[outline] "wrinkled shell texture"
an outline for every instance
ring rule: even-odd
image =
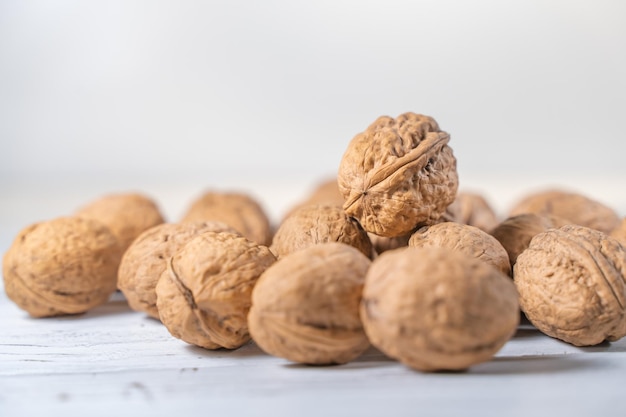
[[[371,261],[353,247],[338,243],[327,243],[313,246],[280,259],[261,276],[252,294],[252,307],[248,316],[251,335],[259,347],[269,354],[299,363],[325,365],[345,363],[359,356],[369,345],[359,317],[359,306],[364,278]]]
[[[558,228],[568,224],[567,220],[555,216],[526,213],[507,218],[495,227],[490,233],[493,236],[499,241],[506,251],[509,257],[512,269],[519,255],[528,247],[532,238],[536,235],[553,228]]]
[[[534,213],[544,215],[554,215],[569,220],[572,224],[576,224],[598,230],[608,234],[619,224],[620,219],[614,210],[609,207],[586,196],[577,193],[558,190],[548,190],[537,192],[529,195],[517,203],[510,211],[509,217],[525,213]]]
[[[4,286],[7,296],[21,308],[34,317],[42,317],[81,313],[106,302],[111,294],[115,291],[117,270],[122,252],[117,239],[106,226],[93,220],[74,217],[62,217],[29,226],[20,232],[3,258]]]
[[[224,223],[218,222],[191,222],[189,223],[165,223],[152,227],[140,235],[130,246],[123,255],[118,272],[118,287],[123,293],[130,306],[134,310],[144,312],[154,318],[159,319],[156,303],[157,298],[155,288],[160,277],[167,268],[167,264],[170,258],[190,240],[200,233],[209,231],[218,232],[226,231],[233,233],[237,233],[234,229]]]
[[[468,192],[459,192],[451,205],[447,209],[448,213],[452,216],[453,221],[477,227],[482,230],[487,232],[494,228],[499,222],[498,218],[494,210],[483,196],[479,194]]]
[[[152,199],[140,194],[130,193],[126,194],[113,194],[102,197],[77,210],[76,215],[80,217],[90,218],[101,222],[107,226],[119,240],[122,250],[126,250],[133,240],[146,230],[156,225],[163,223],[164,219],[157,205]]]
[[[478,228],[473,226],[451,222],[446,222],[421,228],[413,234],[409,240],[408,245],[412,247],[427,248],[443,248],[459,252],[487,263],[496,268],[505,274],[510,275],[511,271],[510,262],[507,252],[495,238]]]
[[[395,119],[385,116],[379,118],[364,131],[353,138],[341,160],[338,175],[338,187],[346,200],[344,207],[347,213],[358,220],[366,231],[385,237],[395,237],[408,234],[419,226],[435,223],[443,214],[447,206],[453,202],[458,188],[458,178],[456,168],[456,160],[451,149],[448,145],[449,135],[441,130],[432,117],[406,112]]]
[[[409,247],[384,253],[373,262],[366,276],[361,307],[361,315],[366,332],[372,344],[388,355],[415,369],[424,371],[463,370],[475,364],[490,360],[495,354],[515,333],[519,320],[519,307],[515,288],[511,279],[485,263],[457,252],[436,248],[417,248]]]
[[[240,235],[226,232],[205,232],[194,237],[170,259],[167,270],[163,273],[157,284],[157,307],[161,321],[172,335],[188,343],[210,349],[224,348],[233,349],[239,347],[250,340],[246,318],[250,307],[252,289],[261,273],[275,262],[275,257],[266,246],[260,245]]]
[[[622,245],[626,247],[626,218],[624,218],[620,224],[611,232],[610,236],[619,241]]]
[[[520,254],[514,267],[514,280],[520,296],[521,308],[533,325],[546,334],[578,346],[595,345],[606,340],[615,341],[626,335],[626,287],[624,275],[626,271],[626,251],[617,241],[598,231],[575,225],[569,225],[558,229],[552,229],[534,236],[527,250]]]
[[[297,210],[284,220],[274,235],[271,248],[272,252],[279,258],[318,243],[337,242],[347,244],[354,247],[369,257],[372,253],[372,246],[367,234],[357,221],[347,215],[339,205],[308,205]]]
[[[219,221],[227,224],[232,227],[247,238],[263,245],[268,245],[271,243],[272,235],[271,227],[269,219],[260,204],[251,197],[245,194],[229,192],[214,192],[210,191],[205,193],[192,203],[180,222],[215,221]]]

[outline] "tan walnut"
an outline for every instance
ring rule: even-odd
[[[526,213],[513,216],[504,220],[491,230],[490,234],[498,240],[504,248],[509,256],[511,267],[512,269],[518,257],[529,245],[532,238],[536,235],[553,228],[559,228],[570,223],[570,222],[557,216],[549,215],[542,215],[531,213]]]
[[[616,240],[596,230],[576,225],[567,225],[557,229],[552,229],[534,236],[528,248],[518,256],[514,269],[514,280],[520,296],[520,305],[530,322],[545,334],[578,346],[595,345],[606,340],[615,341],[626,335],[626,251]]]
[[[473,226],[452,222],[443,222],[430,226],[426,226],[417,230],[410,238],[408,242],[408,246],[425,248],[430,247],[438,247],[456,251],[485,262],[496,268],[506,275],[511,275],[511,269],[508,254],[501,244],[492,236],[478,228]]]
[[[292,206],[283,215],[281,223],[289,216],[298,209],[305,206],[319,204],[332,204],[342,206],[344,202],[343,196],[340,192],[338,187],[336,178],[322,180],[317,183],[312,191],[303,199]]]
[[[261,273],[277,260],[268,248],[237,234],[225,232],[204,232],[190,239],[169,261],[167,270],[163,272],[156,286],[157,307],[161,321],[172,335],[188,343],[210,349],[224,348],[233,349],[241,346],[250,340],[246,318],[251,304],[251,291]]]
[[[94,220],[75,217],[63,217],[34,224],[20,231],[3,259],[4,286],[7,296],[21,308],[34,317],[43,317],[82,313],[107,301],[116,288],[116,274],[122,252],[118,241],[111,231],[103,224]]]
[[[325,243],[311,246],[280,259],[263,273],[253,291],[251,308],[248,317],[251,336],[259,347],[267,353],[299,363],[325,365],[346,363],[357,357],[370,346],[359,318],[359,305],[364,277],[371,262],[367,257],[353,247],[339,243]]]
[[[516,203],[510,211],[509,217],[525,213],[534,213],[542,215],[554,215],[568,220],[570,223],[587,227],[601,231],[608,234],[619,224],[620,219],[613,209],[599,202],[579,193],[566,191],[557,189],[551,189],[532,193]]]
[[[164,222],[164,218],[160,210],[155,201],[144,195],[136,193],[120,193],[106,195],[91,202],[77,210],[75,214],[80,217],[90,218],[101,222],[107,226],[113,233],[119,241],[123,251],[127,249],[135,238],[144,231],[154,226]]]
[[[191,222],[187,223],[164,223],[150,228],[137,237],[125,252],[122,258],[118,272],[118,287],[123,293],[130,306],[134,310],[144,312],[154,318],[159,319],[156,303],[157,298],[155,289],[158,281],[162,274],[167,269],[168,259],[181,249],[187,242],[200,233],[209,231],[218,232],[226,231],[233,233],[237,233],[234,229],[224,223],[218,222]]]
[[[354,247],[370,258],[372,251],[372,246],[367,234],[356,220],[348,216],[339,205],[322,204],[320,205],[309,205],[299,208],[286,218],[276,231],[270,249],[279,258],[312,245],[319,243],[335,242],[344,243]]]
[[[272,232],[269,219],[259,202],[252,197],[244,193],[232,192],[207,191],[193,201],[182,218],[180,222],[217,221],[226,223],[247,238],[263,245],[270,245],[272,237]]]
[[[474,192],[462,191],[464,192],[458,192],[455,199],[450,206],[448,206],[447,211],[453,221],[477,227],[483,231],[488,232],[494,228],[499,222],[496,212],[482,195]]]
[[[408,247],[386,252],[374,260],[366,276],[361,305],[361,317],[370,342],[384,353],[415,369],[423,371],[463,370],[473,365],[490,360],[496,353],[515,333],[519,320],[519,308],[516,290],[510,278],[491,266],[477,259],[461,253],[439,248],[420,248]]]
[[[366,231],[385,237],[394,237],[408,234],[418,227],[435,223],[454,200],[458,187],[456,160],[448,144],[450,135],[440,130],[436,121],[428,116],[412,113],[404,113],[395,119],[387,116],[380,117],[363,132],[356,135],[349,144],[341,160],[338,173],[338,187],[345,199],[344,208],[348,215],[356,218]]]

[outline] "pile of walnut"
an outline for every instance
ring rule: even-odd
[[[412,368],[424,371],[461,370],[491,359],[516,332],[521,316],[549,336],[581,347],[616,340],[626,335],[626,223],[611,208],[577,193],[555,190],[532,193],[515,205],[506,219],[500,220],[482,195],[458,191],[456,160],[448,143],[451,137],[430,117],[406,112],[397,118],[381,117],[351,140],[340,163],[337,178],[320,184],[310,196],[289,210],[274,230],[260,204],[244,193],[209,191],[199,197],[179,221],[166,223],[153,200],[138,194],[109,195],[79,209],[73,215],[34,224],[21,231],[3,259],[4,288],[9,298],[34,317],[81,313],[107,301],[116,288],[122,291],[131,308],[161,321],[173,336],[206,349],[235,349],[252,340],[267,353],[300,363],[321,365],[347,363],[372,346]]]

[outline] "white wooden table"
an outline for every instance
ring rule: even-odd
[[[209,351],[189,345],[170,336],[165,327],[155,320],[130,310],[119,292],[108,303],[83,315],[34,320],[10,302],[0,290],[0,417],[27,416],[160,416],[205,415],[302,416],[396,415],[451,416],[465,415],[488,416],[579,416],[626,415],[622,401],[626,384],[626,339],[589,348],[577,348],[545,336],[528,326],[521,326],[517,335],[489,362],[474,366],[468,372],[426,374],[411,370],[372,349],[358,359],[346,365],[329,367],[302,366],[264,354],[252,343],[233,351]],[[0,209],[0,242],[4,253],[16,231],[41,217],[58,215],[86,199],[86,195],[66,194],[62,201],[43,193],[44,202],[30,194],[14,194]],[[173,213],[186,202],[170,200],[165,206]]]

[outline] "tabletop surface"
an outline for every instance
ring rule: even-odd
[[[31,318],[7,299],[0,284],[0,416],[135,416],[139,415],[170,416],[179,413],[201,413],[207,415],[303,416],[350,415],[442,415],[518,416],[541,415],[593,416],[619,412],[626,382],[626,339],[591,347],[579,348],[545,336],[528,324],[521,325],[516,335],[491,360],[459,373],[422,373],[408,368],[372,348],[348,364],[328,367],[300,365],[264,354],[252,341],[239,349],[211,351],[189,345],[171,336],[161,323],[129,308],[121,293],[114,294],[108,303],[81,315],[41,319]],[[85,196],[69,195],[61,202],[45,204],[38,199],[34,205],[32,195],[15,193],[1,211],[0,224],[3,253],[16,232],[44,212],[52,214],[67,210]]]

